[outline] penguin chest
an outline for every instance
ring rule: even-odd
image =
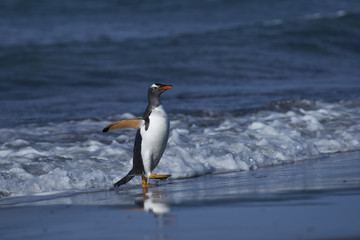
[[[140,128],[140,131],[142,139],[141,148],[141,152],[145,173],[148,176],[158,164],[161,157],[166,147],[168,139],[169,133],[169,121],[167,115],[162,106],[160,106],[154,109],[153,109],[149,117],[149,122],[147,130],[145,124]]]

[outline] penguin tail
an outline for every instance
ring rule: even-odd
[[[125,184],[131,180],[135,175],[134,175],[131,170],[127,175],[117,182],[112,185],[116,188],[119,187],[120,187],[120,186]]]

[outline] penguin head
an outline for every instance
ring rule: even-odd
[[[158,83],[155,83],[151,85],[148,91],[148,96],[149,102],[154,104],[155,105],[159,105],[160,103],[159,96],[160,98],[161,93],[162,93],[167,90],[172,88],[172,85],[166,85]]]
[[[165,91],[172,88],[172,85],[166,85],[158,83],[154,83],[154,85],[153,83],[149,89],[149,93],[151,93],[153,95],[159,95]]]

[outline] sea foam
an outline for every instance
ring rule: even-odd
[[[171,121],[171,131],[167,149],[154,173],[171,174],[173,179],[200,176],[206,174],[253,170],[264,167],[310,159],[316,159],[328,154],[360,150],[360,103],[354,102],[327,103],[299,100],[271,104],[266,107],[250,113],[211,113],[193,114],[169,113]],[[108,133],[102,133],[101,129],[112,121],[135,116],[129,114],[115,116],[110,120],[84,120],[56,123],[50,123],[45,126],[37,125],[26,125],[11,129],[0,129],[0,191],[2,196],[12,195],[17,196],[57,191],[78,190],[94,188],[108,188],[128,172],[132,165],[132,152],[135,130],[119,130]],[[135,178],[129,185],[139,184],[140,180]]]

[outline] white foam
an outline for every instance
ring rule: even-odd
[[[167,148],[159,165],[154,173],[172,174],[172,178],[184,178],[213,173],[240,171],[307,159],[318,158],[325,154],[360,150],[360,103],[328,103],[304,101],[298,101],[294,103],[289,102],[285,112],[280,107],[270,108],[246,115],[206,113],[199,115],[171,114],[171,132]],[[24,126],[13,129],[0,129],[0,141],[4,144],[0,145],[0,192],[4,195],[10,193],[14,196],[79,189],[107,188],[126,174],[131,169],[133,141],[135,136],[135,130],[120,130],[102,134],[102,130],[110,121],[85,120],[51,124],[44,126]],[[136,179],[128,184],[139,184],[140,180]],[[115,118],[127,117],[132,118],[130,113]]]
[[[344,10],[340,10],[336,12],[336,16],[339,17],[343,17],[349,14],[348,13],[348,12]]]

